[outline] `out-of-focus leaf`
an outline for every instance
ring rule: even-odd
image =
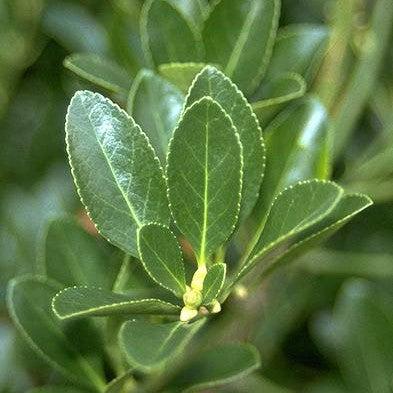
[[[263,178],[265,163],[265,148],[262,136],[262,132],[257,120],[248,102],[240,91],[222,72],[211,66],[207,66],[195,78],[186,98],[186,108],[194,102],[208,95],[219,104],[230,117],[239,135],[242,147],[243,163],[242,196],[240,214],[240,218],[246,218],[254,206],[258,198],[260,186]]]
[[[271,59],[266,75],[267,79],[285,72],[291,72],[299,74],[304,77],[308,83],[312,80],[322,60],[328,40],[329,34],[327,27],[320,25],[295,24],[283,28],[278,32]]]
[[[131,375],[131,371],[129,371],[112,380],[106,387],[104,393],[121,393],[128,390],[132,390],[135,386],[135,382],[133,380]]]
[[[303,78],[299,74],[293,73],[280,75],[264,82],[253,97],[252,108],[262,126],[266,126],[271,121],[275,115],[281,111],[293,100],[302,97],[306,91],[306,84]]]
[[[128,321],[123,324],[119,333],[120,345],[126,356],[128,361],[131,366],[148,372],[158,368],[164,367],[169,360],[174,360],[184,349],[187,344],[196,332],[203,326],[204,319],[191,323],[187,323],[178,322],[159,324],[153,324],[146,321]]]
[[[280,0],[246,0],[242,1],[222,0],[215,5],[206,22],[203,32],[203,37],[206,48],[206,57],[208,62],[221,65],[225,74],[233,80],[245,94],[251,93],[259,84],[263,76],[269,61],[276,34],[280,10]]]
[[[85,390],[81,390],[75,387],[70,387],[58,385],[47,385],[41,387],[32,389],[27,392],[30,393],[87,393],[89,392]]]
[[[80,91],[75,94],[68,109],[66,125],[67,149],[74,178],[81,198],[101,234],[106,237],[114,244],[133,256],[138,256],[136,231],[144,223],[152,221],[168,225],[170,217],[167,201],[165,181],[162,168],[146,136],[130,117],[114,103],[100,95],[87,91]]]
[[[195,77],[206,65],[205,63],[170,63],[168,64],[163,64],[159,65],[158,70],[161,75],[180,89],[183,93],[187,93],[188,90],[192,82]]]
[[[79,53],[68,56],[64,61],[64,66],[79,76],[99,86],[116,93],[127,93],[131,85],[131,79],[127,72],[116,63],[101,56],[91,53]]]
[[[86,329],[78,329],[78,339],[67,335],[67,329],[58,322],[51,309],[51,300],[59,289],[58,285],[42,278],[25,277],[13,279],[10,283],[8,290],[7,303],[10,314],[17,328],[24,338],[38,354],[54,368],[60,372],[68,379],[79,385],[91,388],[102,389],[104,385],[103,376],[94,359],[101,354],[95,347],[89,348],[90,352],[94,349],[94,354],[81,352],[83,347],[87,350],[86,344],[91,341],[93,331]]]
[[[194,392],[216,387],[246,376],[256,370],[260,365],[260,359],[259,354],[255,347],[248,344],[236,343],[229,343],[211,349],[200,354],[178,375],[173,383],[174,388],[180,389],[185,392]]]
[[[52,302],[53,311],[59,319],[66,319],[90,316],[98,316],[123,315],[142,314],[155,315],[178,314],[180,311],[180,307],[158,299],[141,299],[96,288],[82,287],[67,288],[57,293]]]
[[[241,192],[242,166],[241,146],[238,134],[230,119],[218,103],[209,97],[205,97],[196,102],[185,111],[175,131],[169,147],[167,161],[168,193],[172,213],[178,227],[191,244],[198,259],[202,263],[228,238],[234,229],[237,219],[240,206]]]
[[[172,0],[150,0],[145,3],[141,19],[141,33],[146,57],[152,64],[157,66],[164,63],[179,62],[196,62],[203,61],[203,46],[200,32],[198,27],[190,17],[186,15],[176,1]]]
[[[133,117],[135,121],[143,130],[147,135],[161,161],[165,161],[168,144],[170,138],[178,120],[183,107],[184,98],[181,92],[177,88],[149,70],[141,70],[135,80],[130,93],[127,106],[129,114]]]

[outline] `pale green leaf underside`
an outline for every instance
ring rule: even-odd
[[[186,284],[185,273],[181,249],[174,235],[168,227],[153,223],[142,226],[138,233],[138,245],[140,258],[143,264],[145,269],[155,282],[167,289],[173,292],[176,296],[181,297],[186,289]]]
[[[241,270],[239,276],[242,276],[252,268],[262,256],[275,247],[290,239],[314,225],[328,215],[336,205],[342,196],[343,192],[342,188],[332,182],[315,180],[300,182],[287,188],[278,195],[274,201],[273,205],[267,219],[261,235],[255,245],[248,261]]]
[[[136,231],[144,223],[152,221],[168,224],[170,220],[169,210],[167,204],[165,181],[160,163],[146,137],[132,119],[116,105],[102,96],[88,91],[80,91],[75,94],[68,109],[66,127],[67,149],[74,178],[79,194],[91,217],[101,234],[114,244],[133,256],[137,256]]]
[[[141,299],[96,288],[86,287],[71,287],[61,291],[53,298],[52,305],[53,310],[58,318],[62,319],[66,319],[90,316],[100,316],[123,315],[141,314],[154,315],[179,314],[180,307],[158,299]]]
[[[118,93],[120,92],[127,93],[131,85],[131,78],[125,70],[115,63],[96,54],[90,53],[80,53],[78,54],[73,54],[65,58],[64,62],[64,66],[79,76],[89,81],[110,91]]]
[[[193,82],[186,99],[186,107],[205,96],[209,96],[214,100],[219,103],[224,110],[230,117],[238,132],[243,149],[243,160],[244,164],[243,171],[242,201],[241,204],[240,217],[245,218],[251,211],[258,197],[263,177],[265,165],[265,149],[262,135],[262,131],[255,116],[252,111],[251,107],[241,92],[222,72],[211,66],[207,66],[199,73]]]
[[[203,36],[206,49],[206,58],[209,63],[216,63],[222,66],[225,73],[246,93],[251,93],[257,86],[262,78],[269,60],[276,33],[280,9],[279,0],[247,0],[241,1],[221,0],[214,8],[207,21],[203,32]]]
[[[55,219],[49,223],[46,231],[42,253],[43,257],[44,270],[47,276],[66,286],[79,285],[92,285],[110,289],[115,281],[120,268],[120,264],[118,260],[110,256],[109,250],[95,238],[82,229],[71,217],[64,217]]]
[[[186,324],[181,322],[177,322],[160,324],[155,324],[145,321],[129,321],[124,323],[121,328],[119,335],[120,345],[123,350],[130,365],[138,369],[149,371],[162,367],[170,360],[174,360],[177,355],[182,352],[184,348],[195,333],[200,329],[204,322],[203,319],[195,322]]]
[[[203,298],[202,303],[208,305],[215,299],[219,296],[220,292],[223,287],[225,281],[226,271],[226,263],[218,263],[211,266],[208,271],[204,281],[202,295]]]
[[[18,330],[36,352],[53,367],[74,382],[87,387],[97,386],[101,388],[103,384],[102,378],[94,363],[82,355],[66,335],[61,325],[52,312],[51,307],[51,300],[59,289],[58,285],[40,277],[24,277],[12,280],[8,286],[7,303],[9,312]]]
[[[161,161],[164,162],[166,155],[169,140],[176,125],[183,107],[183,103],[184,99],[183,95],[177,88],[149,70],[141,70],[138,74],[131,89],[128,101],[128,111],[135,121],[144,131],[147,135]]]
[[[189,393],[208,389],[228,383],[247,375],[259,368],[260,364],[260,357],[256,348],[248,344],[238,343],[227,343],[217,347],[213,348],[198,355],[175,380],[174,387],[181,388],[183,392]],[[197,374],[194,370],[198,370]]]
[[[199,29],[190,18],[186,15],[177,7],[175,2],[168,0],[150,0],[145,3],[141,18],[141,35],[145,53],[147,58],[153,65],[157,66],[164,63],[179,62],[196,62],[203,61],[203,57],[204,51]]]
[[[195,77],[206,65],[205,63],[191,63],[176,63],[162,64],[158,66],[158,70],[161,75],[170,82],[174,85],[178,87],[183,93],[187,93],[188,90],[192,82]]]
[[[241,146],[237,132],[228,116],[219,105],[208,96],[196,102],[185,111],[175,131],[169,147],[167,160],[168,194],[172,213],[178,227],[190,242],[198,259],[203,263],[231,234],[236,224],[241,195],[242,175],[242,163]]]

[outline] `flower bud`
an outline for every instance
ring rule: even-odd
[[[188,322],[189,321],[198,315],[198,311],[195,309],[191,308],[187,306],[184,306],[181,311],[180,316],[180,321],[184,322]]]

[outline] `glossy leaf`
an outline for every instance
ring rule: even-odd
[[[164,63],[202,61],[204,51],[200,32],[198,27],[194,22],[175,1],[169,0],[150,0],[145,3],[141,20],[141,32],[146,58],[153,64],[157,66]]]
[[[176,296],[181,297],[186,289],[186,283],[182,252],[175,236],[168,227],[152,223],[144,226],[138,231],[138,245],[140,258],[146,270],[153,280],[163,287],[173,292]]]
[[[308,82],[312,80],[323,58],[329,37],[329,31],[325,26],[319,25],[296,24],[290,25],[279,30],[275,44],[267,73],[266,78],[270,78],[279,74],[287,72],[293,72],[302,75]]]
[[[111,257],[109,251],[104,244],[100,244],[95,238],[86,232],[71,218],[64,217],[52,220],[49,224],[46,231],[44,241],[43,248],[41,252],[42,258],[43,270],[47,276],[66,286],[79,285],[94,285],[109,289],[111,289],[120,268],[120,263],[115,258]]]
[[[238,88],[221,72],[212,66],[207,66],[198,74],[193,83],[186,98],[186,107],[205,96],[209,96],[214,100],[219,103],[224,110],[230,117],[238,132],[243,149],[243,158],[244,162],[243,173],[242,198],[240,215],[243,219],[250,213],[258,197],[259,191],[263,176],[265,163],[265,148],[262,136],[262,132],[257,120],[250,106],[245,98]]]
[[[224,284],[226,273],[226,264],[222,263],[218,263],[211,266],[208,271],[204,281],[202,294],[203,298],[202,303],[208,306],[213,300],[217,298]]]
[[[53,311],[59,319],[66,319],[90,316],[130,315],[135,314],[160,315],[171,314],[178,314],[180,311],[180,307],[158,299],[141,299],[96,288],[88,287],[71,287],[63,290],[57,293],[52,302]]]
[[[121,328],[119,335],[120,345],[123,350],[130,365],[138,369],[146,371],[150,371],[164,366],[169,360],[173,361],[175,357],[181,353],[194,334],[200,329],[205,320],[200,320],[193,323],[186,324],[181,322],[176,322],[160,324],[153,324],[146,321],[129,321],[124,323]]]
[[[163,64],[159,65],[158,69],[160,74],[166,79],[179,88],[183,93],[187,93],[188,90],[192,82],[195,77],[206,65],[205,63],[171,63],[167,64]]]
[[[242,165],[241,146],[237,132],[229,118],[220,105],[210,98],[206,97],[195,103],[185,111],[175,131],[169,147],[167,161],[168,192],[172,213],[178,227],[191,244],[198,259],[204,263],[211,253],[225,241],[234,229],[237,219],[241,195]]]
[[[77,54],[73,54],[65,58],[64,62],[64,66],[79,76],[94,84],[116,93],[126,93],[129,89],[131,85],[131,79],[126,70],[122,68],[114,62],[98,55],[91,53],[79,53]]]
[[[165,191],[165,180],[158,160],[146,136],[129,116],[117,106],[103,96],[86,91],[80,91],[75,94],[68,109],[66,127],[67,149],[74,179],[83,202],[101,234],[114,244],[133,256],[137,256],[136,232],[138,227],[153,220],[164,224],[168,223],[170,218]]]
[[[292,101],[303,96],[306,91],[306,84],[303,78],[298,74],[290,73],[288,74],[283,74],[268,80],[261,85],[256,93],[253,97],[253,101],[252,108],[262,126],[266,126],[270,121]]]
[[[307,98],[290,107],[276,118],[265,131],[265,135],[267,155],[265,176],[263,184],[263,190],[254,210],[253,217],[254,221],[260,228],[268,212],[274,196],[286,187],[298,181],[313,178],[325,178],[325,169],[327,134],[327,121],[325,108],[315,99]]]
[[[137,76],[132,87],[128,101],[128,111],[132,116],[137,124],[141,126],[144,131],[147,135],[161,161],[164,162],[167,150],[169,140],[178,120],[183,107],[183,96],[179,90],[159,76],[148,70],[141,70]]]
[[[24,338],[36,352],[40,356],[54,368],[69,379],[82,386],[90,387],[103,388],[104,382],[100,371],[90,357],[84,356],[76,345],[76,342],[85,339],[89,340],[83,333],[91,335],[92,332],[85,328],[78,331],[78,339],[68,337],[62,326],[52,312],[51,307],[51,300],[59,289],[58,285],[42,278],[23,277],[12,280],[8,288],[7,301],[9,312],[17,328]],[[98,356],[100,352],[95,349]],[[86,346],[86,343],[80,347]]]
[[[244,377],[259,368],[260,364],[260,359],[259,354],[255,347],[248,344],[238,343],[228,343],[201,353],[184,369],[174,382],[174,386],[184,392],[204,391],[233,381],[239,378]],[[197,374],[194,370],[198,370]]]
[[[246,93],[251,93],[259,84],[263,76],[270,57],[276,33],[280,10],[280,2],[276,0],[247,0],[243,1],[221,0],[213,9],[206,22],[203,34],[206,50],[206,57],[208,62],[221,65],[225,74],[229,77]]]
[[[337,204],[343,193],[342,188],[332,182],[313,180],[298,183],[285,189],[275,199],[264,226],[263,230],[251,252],[249,260],[241,270],[240,276],[242,276],[247,272],[269,251],[302,232],[319,222],[331,212]]]

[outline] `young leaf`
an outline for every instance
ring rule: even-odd
[[[105,385],[101,374],[91,356],[86,357],[80,352],[73,342],[82,340],[89,340],[84,334],[92,335],[93,332],[80,329],[78,333],[79,339],[68,338],[63,328],[51,311],[51,300],[60,288],[55,284],[43,278],[24,277],[13,279],[9,284],[7,296],[7,304],[10,315],[19,331],[35,351],[39,355],[54,368],[70,380],[79,385],[102,390]],[[101,354],[95,347],[96,355]]]
[[[217,298],[223,286],[225,281],[226,271],[226,264],[222,263],[218,263],[211,266],[208,271],[204,281],[202,295],[203,298],[202,303],[208,306],[213,300]]]
[[[115,93],[126,93],[129,89],[131,85],[131,79],[126,70],[125,70],[115,63],[96,54],[90,53],[76,53],[78,54],[73,54],[65,58],[64,62],[64,66],[79,76],[95,84]]]
[[[229,77],[246,93],[251,93],[259,84],[263,76],[270,57],[276,34],[280,10],[280,0],[246,0],[242,1],[220,0],[209,16],[203,31],[203,37],[206,48],[206,57],[208,62],[221,65],[225,74]]]
[[[260,367],[260,357],[256,348],[248,344],[238,343],[227,343],[217,347],[206,351],[197,356],[175,379],[172,386],[184,392],[204,391],[238,379],[251,373]]]
[[[311,180],[301,182],[287,188],[276,197],[264,226],[262,234],[259,237],[251,253],[247,263],[243,267],[240,272],[239,276],[243,276],[269,251],[302,232],[306,230],[326,217],[333,209],[337,204],[343,193],[343,189],[334,183],[326,181]]]
[[[187,93],[188,90],[192,82],[195,77],[206,65],[205,63],[171,63],[167,64],[162,64],[158,66],[158,70],[161,75],[166,79],[179,88],[183,93]]]
[[[91,316],[129,315],[136,314],[158,315],[177,314],[180,312],[180,307],[158,299],[141,299],[96,288],[82,287],[71,287],[58,292],[52,301],[52,307],[54,312],[58,318],[63,319]]]
[[[124,352],[130,365],[133,367],[149,372],[153,370],[164,366],[167,361],[173,361],[176,356],[183,351],[185,347],[195,333],[203,326],[204,319],[195,322],[186,324],[181,322],[177,322],[161,324],[153,324],[146,321],[128,321],[123,324],[120,330],[119,335],[120,345]]]
[[[275,195],[286,187],[298,181],[313,178],[323,178],[322,164],[324,163],[327,135],[327,124],[326,111],[319,101],[313,98],[307,98],[290,107],[275,119],[266,130],[266,147],[267,155],[265,176],[263,186],[263,190],[255,207],[252,217],[260,229],[268,212]]]
[[[150,0],[145,3],[141,18],[141,35],[146,57],[154,65],[158,66],[159,64],[177,62],[202,61],[204,51],[200,32],[198,27],[190,17],[189,15],[185,14],[176,1],[170,0]]]
[[[297,73],[301,75],[309,82],[313,79],[315,72],[318,68],[322,59],[328,41],[329,31],[325,26],[300,24],[302,25],[290,25],[280,30],[277,36],[269,66],[265,77],[269,79],[282,73],[289,72]]]
[[[163,287],[173,292],[176,296],[181,297],[186,289],[186,284],[185,273],[181,249],[174,235],[169,228],[153,223],[141,227],[138,233],[138,246],[140,258],[146,270],[153,280]]]
[[[111,289],[120,268],[120,262],[111,257],[104,244],[100,244],[95,238],[87,233],[70,217],[53,219],[49,224],[45,236],[42,253],[45,274],[49,277],[66,286],[79,285],[93,285],[102,287],[106,289]]]
[[[266,126],[273,118],[278,113],[283,110],[285,106],[289,104],[293,100],[302,97],[306,91],[306,84],[303,78],[299,74],[293,73],[279,75],[261,84],[253,98],[252,108],[262,126]]]
[[[204,264],[211,253],[223,243],[233,231],[237,220],[241,195],[242,175],[242,151],[237,132],[230,119],[218,103],[206,96],[195,103],[185,111],[175,131],[169,147],[167,161],[168,192],[172,213],[179,228],[190,242],[199,261]]]
[[[146,136],[129,116],[117,106],[103,96],[86,91],[79,91],[74,96],[68,109],[66,125],[67,149],[74,179],[83,202],[101,234],[114,244],[133,256],[137,256],[136,232],[138,227],[153,220],[165,224],[169,223],[170,217],[165,190],[165,181],[162,169]]]
[[[160,77],[149,70],[141,70],[135,80],[130,93],[128,103],[128,111],[132,116],[137,124],[141,126],[148,136],[159,158],[164,162],[167,150],[168,143],[182,110],[184,98],[180,91]]]
[[[241,206],[240,217],[244,218],[249,214],[256,202],[263,177],[265,161],[265,150],[262,136],[262,132],[257,120],[250,106],[244,96],[234,84],[222,73],[212,66],[206,66],[197,76],[193,82],[186,99],[186,107],[205,96],[209,96],[219,104],[230,117],[239,134],[240,139],[243,149],[243,157],[244,161],[243,174],[242,199]]]

